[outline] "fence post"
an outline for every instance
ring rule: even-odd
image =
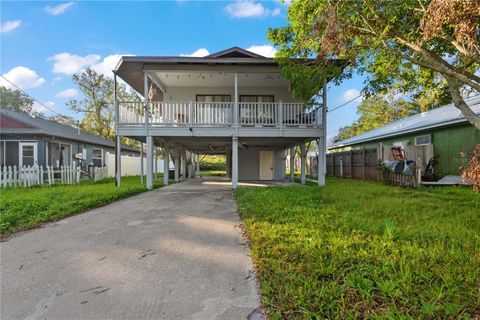
[[[80,166],[77,167],[77,171],[76,180],[77,184],[80,183],[80,172],[81,174],[80,170]]]
[[[367,179],[366,178],[366,174],[365,172],[366,166],[366,150],[364,145],[363,150],[363,154],[362,152],[363,160],[362,172],[363,180]]]
[[[64,184],[64,166],[61,166],[60,169],[61,180],[61,184]]]
[[[343,176],[343,155],[340,159],[340,175],[343,179],[344,174]]]
[[[350,178],[352,179],[354,178],[353,167],[353,152],[352,150],[348,151],[350,152]]]

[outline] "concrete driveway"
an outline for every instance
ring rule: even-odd
[[[232,196],[231,186],[223,180],[194,179],[135,196],[40,228],[9,237],[1,245],[1,319],[246,319],[260,304],[248,247],[240,231],[236,204]],[[255,319],[261,318],[254,311]]]

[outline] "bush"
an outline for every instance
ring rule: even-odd
[[[205,171],[222,171],[226,170],[226,161],[225,156],[213,155],[207,155],[200,158],[200,170]]]
[[[473,189],[478,192],[480,192],[480,144],[477,144],[476,148],[471,154],[471,158],[466,168],[461,167],[462,171],[462,179],[465,181],[470,180],[473,185]],[[465,154],[461,154],[462,158],[466,156]]]

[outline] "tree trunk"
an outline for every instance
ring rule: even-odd
[[[471,124],[479,130],[480,130],[480,116],[476,115],[476,114],[466,103],[462,97],[460,91],[460,86],[459,82],[455,79],[450,77],[446,77],[449,88],[450,93],[451,93],[454,104],[461,112]]]

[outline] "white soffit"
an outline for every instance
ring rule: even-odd
[[[227,87],[234,86],[234,74],[226,72],[173,72],[155,71],[154,73],[156,78],[162,82],[167,87]],[[280,73],[238,73],[238,85],[241,87],[288,87],[288,82],[282,77]]]

